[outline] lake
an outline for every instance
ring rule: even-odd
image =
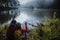
[[[20,15],[17,17],[16,18],[17,22],[19,22],[23,24],[25,22],[26,22],[36,25],[36,23],[40,22],[44,22],[45,20],[44,16],[45,17],[47,17],[51,18],[51,14],[53,10],[54,9],[44,9],[32,8],[22,8],[18,9],[20,10]]]

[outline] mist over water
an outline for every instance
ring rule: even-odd
[[[40,21],[40,22],[44,21],[44,18],[45,16],[50,18],[51,16],[51,12],[54,10],[46,9],[41,9],[33,8],[35,9],[25,8],[20,8],[20,16],[19,16],[15,19],[19,22],[23,23],[27,21],[28,22],[35,23]]]
[[[52,14],[53,9],[48,9],[46,8],[52,5],[51,4],[55,3],[54,2],[54,0],[24,0],[26,1],[22,0],[19,0],[21,5],[19,11],[20,9],[20,16],[19,16],[15,19],[19,22],[24,23],[25,21],[30,22],[34,21],[34,23],[37,21],[41,21],[42,23],[42,19],[43,21],[45,16],[50,17],[51,17],[51,12]],[[44,9],[45,7],[46,9]],[[19,18],[20,18],[20,19],[19,20]]]
[[[44,22],[45,21],[44,17],[48,17],[51,18],[52,17],[52,13],[56,10],[58,10],[58,6],[55,5],[57,5],[57,1],[58,1],[60,0],[55,1],[57,0],[29,0],[23,1],[25,0],[19,0],[21,4],[19,11],[20,9],[20,16],[17,17],[16,20],[21,23],[28,22],[29,23],[36,24],[38,22]],[[54,6],[55,6],[55,7],[54,8]]]

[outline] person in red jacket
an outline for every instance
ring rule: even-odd
[[[27,34],[28,30],[27,26],[27,22],[25,22],[25,28],[22,28],[21,30],[24,37],[23,40],[27,40]]]

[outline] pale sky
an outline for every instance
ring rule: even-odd
[[[55,1],[53,0],[17,0],[21,2],[19,3],[23,5],[25,4],[32,1],[39,1],[44,3],[45,4],[49,3],[47,4],[52,3]]]
[[[25,4],[30,1],[28,0],[17,0],[21,2],[19,3],[23,5]]]

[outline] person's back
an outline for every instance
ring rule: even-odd
[[[7,28],[6,36],[6,40],[15,40],[14,33],[16,27],[15,23],[16,25],[16,21],[14,20],[13,20],[10,25],[8,29]]]
[[[14,33],[15,36],[15,40],[22,40],[22,36],[21,38],[22,34],[21,29],[21,24],[19,23],[16,24],[16,29]]]

